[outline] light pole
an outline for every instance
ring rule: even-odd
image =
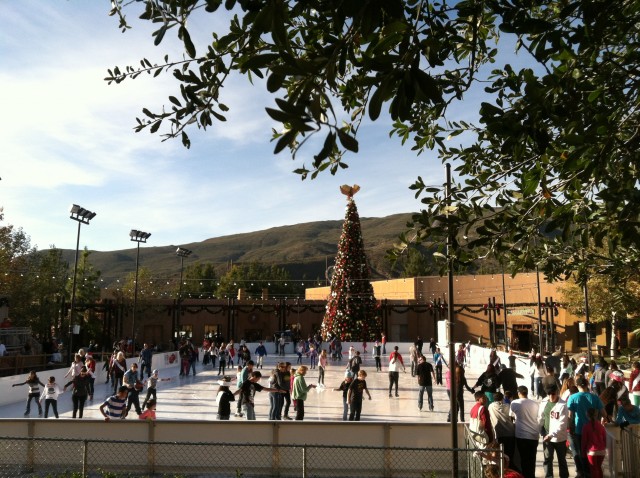
[[[74,269],[69,317],[69,341],[67,353],[67,361],[71,361],[71,352],[73,345],[73,314],[75,306],[76,282],[80,236],[81,224],[89,224],[89,221],[95,217],[96,213],[83,208],[78,205],[73,204],[70,209],[70,218],[78,222],[77,239],[75,254]]]
[[[176,255],[179,256],[181,260],[180,277],[177,312],[173,334],[174,340],[178,331],[180,325],[179,323],[181,311],[182,291],[183,279],[184,259],[190,255],[192,251],[182,247],[178,247],[176,251]]]
[[[132,353],[135,354],[135,331],[136,313],[137,305],[138,283],[139,259],[140,243],[146,243],[151,234],[146,232],[141,231],[132,229],[130,232],[130,240],[136,242],[137,242],[136,267],[135,277],[134,292],[133,319],[132,317],[132,332],[131,336],[132,344]]]
[[[585,323],[585,328],[587,344],[587,356],[588,368],[590,373],[592,369],[591,342],[592,338],[591,335],[592,329],[590,319],[589,292],[588,294],[588,283],[586,280],[583,287],[584,299]]]

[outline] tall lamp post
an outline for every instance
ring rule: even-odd
[[[176,255],[180,257],[181,262],[178,301],[177,313],[173,333],[173,337],[176,338],[178,330],[180,325],[179,323],[181,311],[182,291],[183,280],[184,260],[187,257],[192,253],[192,251],[182,247],[178,247],[176,251]]]
[[[89,225],[89,221],[95,217],[96,213],[83,208],[76,204],[73,204],[70,209],[70,218],[78,222],[77,239],[75,254],[74,269],[69,317],[69,341],[67,353],[67,361],[71,362],[71,351],[73,347],[73,314],[75,306],[76,283],[78,263],[79,246],[81,225],[85,224]]]
[[[140,243],[146,243],[151,234],[149,233],[133,229],[130,232],[130,240],[136,242],[137,242],[136,267],[135,277],[134,292],[133,319],[132,317],[132,332],[131,336],[132,344],[132,351],[135,355],[135,333],[136,313],[137,305],[138,283],[139,259]]]

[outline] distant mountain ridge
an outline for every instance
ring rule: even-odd
[[[178,245],[194,251],[184,262],[185,267],[199,263],[213,263],[221,274],[233,263],[247,263],[255,261],[267,264],[276,264],[288,270],[292,279],[324,279],[326,268],[333,264],[344,220],[313,222],[277,227],[259,231],[212,238],[199,242]],[[413,213],[402,213],[379,218],[360,218],[364,243],[374,278],[390,277],[391,267],[384,257],[386,253],[398,240],[399,234],[404,231]],[[124,250],[110,251],[91,251],[90,260],[96,270],[101,271],[105,286],[135,270],[136,247]],[[143,245],[140,250],[140,266],[148,269],[155,275],[162,277],[174,277],[180,274],[180,261],[175,252],[177,245],[157,246]],[[72,265],[75,250],[63,250],[63,257]]]

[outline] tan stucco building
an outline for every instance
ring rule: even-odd
[[[504,344],[505,328],[507,340],[515,349],[527,351],[541,343],[545,350],[560,346],[567,351],[578,351],[586,349],[586,334],[580,331],[579,322],[584,322],[585,318],[572,315],[563,307],[561,299],[562,282],[548,283],[541,273],[537,281],[536,273],[522,273],[515,276],[505,275],[475,275],[456,276],[453,281],[454,341],[489,342],[493,335],[497,344]],[[393,340],[412,340],[419,335],[426,340],[435,336],[441,342],[447,314],[447,304],[451,303],[448,293],[448,277],[431,276],[372,282],[376,300],[387,302],[386,315],[382,320],[389,337],[399,337]],[[598,326],[592,340],[592,347],[604,346],[609,332],[606,326]],[[326,300],[330,287],[307,289],[306,300]],[[411,313],[398,314],[404,304],[414,306]],[[539,299],[542,306],[538,312]],[[555,331],[553,336],[546,331]],[[495,326],[495,334],[490,330]]]
[[[580,331],[579,323],[586,319],[570,314],[562,304],[561,283],[547,283],[541,274],[539,284],[535,273],[523,273],[512,277],[499,275],[455,276],[454,281],[453,322],[454,341],[490,342],[492,337],[499,347],[507,342],[516,350],[527,351],[534,347],[552,350],[558,346],[571,353],[586,350],[586,334]],[[239,293],[238,298],[218,299],[153,300],[139,303],[134,333],[137,342],[147,341],[157,344],[167,344],[176,336],[187,335],[200,342],[204,337],[217,334],[226,339],[254,341],[261,340],[272,341],[276,333],[289,330],[304,338],[318,331],[323,321],[329,287],[306,289],[304,298],[270,298],[265,290],[261,298],[248,298]],[[446,342],[449,297],[446,277],[432,276],[372,282],[383,329],[389,341],[398,342],[414,341],[420,335],[426,342],[432,337],[442,344]],[[132,334],[132,317],[130,304],[106,303],[102,317],[104,328],[103,344]],[[593,351],[610,343],[610,323],[598,324],[592,336]],[[618,336],[622,348],[627,345],[627,331]],[[538,296],[543,307],[538,309]]]

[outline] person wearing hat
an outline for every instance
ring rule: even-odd
[[[142,405],[141,406],[142,409],[145,409],[146,405],[150,399],[157,401],[157,381],[169,381],[170,378],[159,379],[159,371],[156,369],[154,369],[149,377],[146,382],[147,388],[147,393]]]
[[[229,420],[231,413],[231,406],[230,402],[235,400],[234,394],[230,391],[229,386],[231,383],[231,377],[226,376],[217,382],[220,386],[216,397],[216,402],[218,403],[217,420]]]
[[[603,404],[605,417],[607,422],[612,422],[618,411],[618,404],[622,397],[628,397],[628,390],[624,383],[624,376],[622,372],[618,370],[613,370],[608,377],[608,385],[600,395],[599,397]]]
[[[353,381],[353,374],[349,369],[345,373],[343,382],[341,383],[339,387],[334,389],[334,391],[343,391],[343,422],[348,420],[349,407],[348,398],[348,391],[352,381]]]
[[[611,375],[614,371],[618,371],[619,370],[617,364],[615,360],[610,360],[608,369],[605,374],[605,388],[609,386],[611,383]]]
[[[553,462],[555,453],[558,464],[559,474],[560,478],[569,478],[569,473],[566,459],[567,445],[566,447],[567,434],[568,414],[567,403],[560,398],[557,384],[550,383],[545,386],[546,397],[542,401],[539,408],[538,417],[542,439],[543,451],[544,459],[543,464],[546,477],[553,477]]]
[[[569,439],[578,475],[589,476],[589,464],[586,456],[582,456],[581,450],[582,440],[582,428],[589,421],[587,411],[592,408],[596,410],[598,417],[603,413],[603,404],[599,397],[590,393],[588,389],[589,385],[587,379],[579,375],[576,379],[576,385],[579,391],[569,397],[567,404],[569,411]]]

